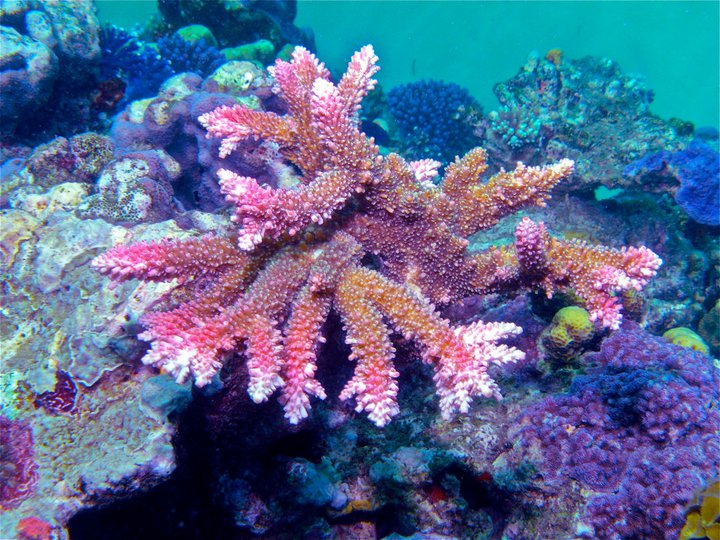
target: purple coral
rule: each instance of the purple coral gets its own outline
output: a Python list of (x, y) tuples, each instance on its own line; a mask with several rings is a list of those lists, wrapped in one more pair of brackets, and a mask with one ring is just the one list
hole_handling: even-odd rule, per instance
[[(219, 90), (211, 77), (204, 80), (198, 75), (193, 73), (184, 73), (169, 80), (162, 86), (158, 95), (150, 101), (140, 115), (132, 104), (114, 118), (111, 130), (111, 136), (116, 145), (116, 156), (152, 149), (162, 149), (179, 165), (180, 173), (178, 178), (173, 179), (174, 187), (170, 192), (185, 208), (200, 208), (209, 212), (226, 205), (217, 182), (217, 171), (221, 168), (229, 168), (257, 177), (275, 186), (274, 175), (268, 168), (279, 166), (279, 160), (275, 160), (273, 150), (267, 144), (261, 151), (259, 145), (248, 142), (235, 155), (224, 158), (218, 158), (217, 141), (206, 138), (206, 132), (197, 120), (198, 117), (219, 107), (236, 103), (236, 98)], [(245, 73), (252, 82), (242, 95), (246, 97), (269, 92), (269, 83), (259, 70), (250, 64), (243, 64), (241, 75)]]
[(718, 399), (718, 373), (707, 356), (668, 343), (646, 333), (635, 323), (625, 322), (621, 328), (604, 341), (600, 351), (584, 356), (589, 366), (586, 375), (576, 378), (568, 393), (550, 396), (530, 406), (517, 419), (515, 457), (536, 463), (549, 487), (564, 485), (571, 479), (593, 493), (588, 496), (582, 521), (593, 529), (592, 538), (664, 538), (678, 533), (684, 521), (683, 509), (697, 488), (716, 471), (720, 463), (720, 440), (716, 428), (720, 423), (720, 416), (715, 405)]
[(38, 478), (37, 471), (37, 465), (34, 460), (32, 427), (28, 424), (17, 420), (11, 420), (4, 416), (0, 415), (0, 510), (6, 510), (18, 506), (20, 502), (29, 496)]

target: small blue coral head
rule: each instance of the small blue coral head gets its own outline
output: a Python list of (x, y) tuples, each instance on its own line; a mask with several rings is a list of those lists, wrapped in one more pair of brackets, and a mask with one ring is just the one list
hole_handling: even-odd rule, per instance
[(203, 40), (192, 42), (187, 41), (177, 33), (170, 36), (159, 39), (157, 43), (158, 50), (163, 58), (167, 60), (175, 73), (190, 72), (196, 73), (205, 78), (221, 65), (226, 62), (226, 58), (220, 51)]
[(694, 140), (685, 151), (674, 153), (671, 163), (678, 169), (678, 175), (681, 185), (675, 195), (676, 201), (688, 214), (692, 219), (703, 225), (720, 226), (720, 154), (709, 146), (698, 140)]
[(173, 75), (173, 71), (169, 63), (153, 47), (139, 39), (135, 35), (115, 26), (110, 25), (103, 27), (100, 33), (100, 41), (102, 53), (101, 68), (101, 80), (119, 79), (126, 83), (125, 98), (131, 100), (152, 96), (166, 79)]
[(454, 83), (432, 80), (424, 80), (395, 87), (389, 91), (387, 98), (390, 111), (403, 137), (405, 145), (414, 149), (417, 158), (437, 158), (446, 162), (463, 153), (474, 145), (473, 134), (473, 127), (469, 119), (474, 111), (480, 111), (481, 107), (472, 97), (467, 90)]
[(681, 185), (675, 193), (675, 199), (679, 206), (696, 222), (705, 225), (720, 226), (720, 154), (700, 139), (695, 139), (686, 149), (675, 152), (664, 151), (647, 155), (625, 167), (624, 172), (625, 176), (636, 176), (651, 173), (667, 174), (671, 177), (675, 176)]

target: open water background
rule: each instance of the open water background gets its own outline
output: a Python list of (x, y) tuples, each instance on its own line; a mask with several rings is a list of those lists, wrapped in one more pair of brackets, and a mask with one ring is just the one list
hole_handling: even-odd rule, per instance
[[(341, 71), (351, 54), (363, 44), (372, 43), (380, 59), (379, 81), (388, 89), (395, 85), (426, 78), (451, 81), (466, 87), (487, 111), (498, 105), (492, 91), (493, 85), (512, 77), (526, 61), (531, 50), (543, 54), (554, 47), (563, 50), (567, 59), (574, 59), (589, 55), (606, 57), (618, 62), (625, 73), (644, 75), (656, 95), (651, 111), (664, 118), (677, 117), (692, 121), (698, 126), (719, 124), (720, 82), (720, 1), (569, 2), (401, 1), (329, 1), (307, 0), (298, 2), (297, 26), (309, 26), (315, 33), (319, 56), (332, 68)], [(154, 0), (97, 0), (102, 21), (128, 27), (145, 20), (156, 11)]]

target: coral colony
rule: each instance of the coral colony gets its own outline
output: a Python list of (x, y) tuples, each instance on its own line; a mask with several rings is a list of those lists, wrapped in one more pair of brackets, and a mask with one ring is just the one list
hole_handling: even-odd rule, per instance
[(288, 104), (284, 115), (227, 105), (199, 117), (209, 136), (221, 138), (220, 154), (225, 157), (248, 138), (272, 146), (299, 171), (295, 187), (273, 188), (224, 168), (219, 171), (220, 186), (228, 202), (233, 205), (238, 238), (214, 236), (118, 246), (94, 259), (94, 268), (115, 280), (174, 281), (173, 299), (182, 299), (173, 310), (147, 313), (142, 320), (147, 330), (140, 336), (152, 344), (143, 361), (166, 370), (180, 382), (192, 378), (198, 386), (207, 385), (222, 366), (223, 356), (245, 344), (250, 395), (255, 402), (264, 402), (278, 389), (287, 419), (294, 424), (307, 417), (313, 396), (324, 400), (327, 394), (315, 376), (317, 344), (323, 341), (322, 327), (331, 309), (340, 314), (356, 371), (339, 396), (343, 399), (355, 398), (358, 412), (365, 411), (375, 424), (383, 427), (399, 412), (392, 331), (419, 344), (423, 361), (432, 365), (443, 417), (467, 411), (474, 396), (501, 398), (499, 388), (487, 373), (489, 366), (521, 360), (523, 352), (500, 342), (522, 331), (515, 324), (477, 322), (453, 327), (437, 310), (470, 295), (541, 289), (548, 295), (571, 288), (597, 322), (608, 328), (619, 328), (622, 292), (641, 289), (660, 267), (661, 259), (646, 247), (614, 249), (550, 237), (543, 224), (524, 218), (516, 228), (514, 244), (478, 252), (469, 250), (469, 237), (528, 205), (544, 205), (553, 187), (573, 174), (573, 162), (566, 159), (541, 167), (518, 166), (484, 180), (487, 153), (478, 147), (449, 165), (440, 184), (433, 183), (441, 164), (429, 159), (408, 162), (396, 154), (381, 156), (375, 142), (360, 131), (358, 115), (362, 99), (374, 87), (377, 58), (369, 45), (353, 55), (345, 75), (334, 85), (326, 68), (304, 47), (295, 48), (290, 62), (278, 60), (272, 70), (278, 95)]

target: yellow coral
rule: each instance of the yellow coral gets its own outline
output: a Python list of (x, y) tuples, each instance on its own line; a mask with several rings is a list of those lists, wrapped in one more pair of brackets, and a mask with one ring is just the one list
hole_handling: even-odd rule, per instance
[(706, 539), (715, 540), (720, 540), (720, 480), (715, 480), (703, 491), (696, 496), (689, 506), (686, 512), (686, 522), (679, 536), (679, 540), (702, 540)]
[[(256, 80), (262, 77), (262, 73), (255, 64), (249, 61), (241, 60), (232, 60), (222, 65), (210, 76), (210, 80), (216, 83), (220, 92), (229, 93), (241, 93), (246, 91), (252, 87)], [(259, 102), (250, 108), (259, 109)]]
[(585, 339), (594, 333), (594, 326), (590, 320), (588, 311), (582, 308), (575, 306), (570, 306), (560, 309), (553, 318), (553, 322), (566, 328), (569, 334), (576, 339)]
[(676, 345), (689, 348), (703, 353), (704, 354), (709, 354), (709, 347), (701, 337), (691, 329), (684, 327), (679, 327), (668, 330), (663, 334), (663, 338)]
[(358, 500), (352, 500), (347, 503), (342, 509), (337, 512), (338, 515), (344, 515), (351, 514), (357, 512), (369, 512), (374, 510), (376, 506), (373, 502), (367, 499), (362, 499)]
[(590, 318), (589, 311), (574, 305), (560, 309), (555, 315), (549, 328), (543, 333), (542, 343), (550, 357), (556, 360), (567, 360), (578, 354), (584, 344), (594, 337), (595, 327)]

